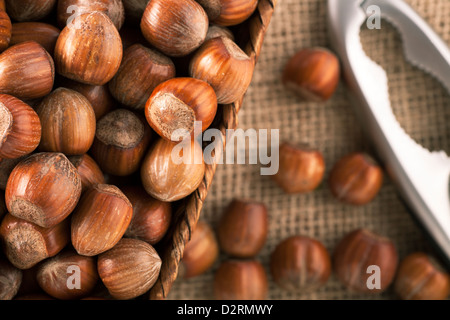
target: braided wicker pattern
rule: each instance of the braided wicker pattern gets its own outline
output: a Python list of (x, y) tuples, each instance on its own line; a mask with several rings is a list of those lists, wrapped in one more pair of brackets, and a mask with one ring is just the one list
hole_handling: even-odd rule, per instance
[[(159, 278), (154, 286), (150, 291), (149, 298), (153, 300), (161, 300), (166, 298), (172, 286), (178, 275), (179, 264), (182, 257), (185, 245), (190, 238), (192, 231), (195, 227), (199, 219), (203, 205), (216, 170), (217, 164), (207, 164), (203, 181), (197, 190), (189, 197), (185, 201), (179, 208), (175, 214), (173, 226), (165, 240), (161, 254), (162, 261), (163, 261)], [(245, 27), (248, 31), (249, 40), (243, 48), (246, 53), (256, 62), (259, 56), (267, 28), (269, 25), (277, 0), (260, 0), (257, 8), (254, 14), (249, 20)], [(238, 101), (229, 105), (224, 105), (220, 107), (222, 114), (216, 120), (216, 128), (222, 132), (222, 140), (225, 145), (226, 141), (226, 129), (237, 129), (238, 121), (238, 113), (242, 105), (243, 97)]]

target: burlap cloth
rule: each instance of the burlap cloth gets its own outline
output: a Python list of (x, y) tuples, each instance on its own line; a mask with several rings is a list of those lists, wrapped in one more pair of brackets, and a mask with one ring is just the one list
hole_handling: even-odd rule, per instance
[[(366, 227), (390, 237), (395, 243), (401, 258), (410, 253), (419, 250), (429, 250), (429, 246), (421, 232), (396, 194), (395, 189), (386, 175), (382, 189), (374, 201), (364, 207), (355, 207), (338, 203), (332, 196), (325, 181), (314, 193), (300, 195), (286, 195), (266, 176), (260, 176), (258, 165), (219, 165), (201, 216), (215, 227), (226, 205), (235, 197), (247, 197), (262, 201), (267, 205), (270, 213), (270, 227), (266, 245), (257, 257), (265, 266), (269, 277), (269, 299), (396, 299), (392, 289), (376, 297), (352, 293), (346, 290), (333, 275), (324, 287), (314, 292), (306, 294), (286, 292), (278, 288), (271, 279), (268, 265), (270, 254), (278, 243), (288, 236), (300, 234), (317, 238), (332, 252), (339, 239), (348, 232), (359, 227)], [(342, 156), (353, 151), (371, 151), (367, 141), (361, 131), (361, 125), (356, 119), (342, 83), (331, 100), (325, 103), (304, 103), (282, 86), (280, 78), (283, 67), (289, 58), (300, 49), (313, 46), (328, 46), (325, 0), (280, 0), (268, 31), (252, 84), (249, 89), (239, 116), (241, 129), (280, 129), (281, 140), (304, 141), (316, 146), (323, 151), (327, 165), (327, 174), (335, 162)], [(431, 150), (450, 150), (450, 97), (440, 84), (421, 71), (413, 67), (404, 59), (400, 35), (387, 22), (382, 21), (382, 30), (362, 29), (361, 36), (366, 53), (388, 72), (391, 100), (397, 118), (408, 133), (417, 141)], [(450, 0), (407, 0), (431, 25), (450, 45)], [(169, 295), (169, 299), (213, 299), (213, 275), (220, 261), (217, 262), (213, 269), (204, 275), (189, 280), (177, 279)], [(222, 254), (221, 260), (228, 258)]]

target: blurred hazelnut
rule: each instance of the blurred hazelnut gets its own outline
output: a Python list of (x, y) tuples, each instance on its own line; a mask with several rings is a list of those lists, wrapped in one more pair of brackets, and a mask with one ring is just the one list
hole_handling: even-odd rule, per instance
[(313, 291), (325, 285), (329, 278), (331, 273), (331, 260), (328, 252), (321, 242), (315, 239), (303, 236), (293, 236), (284, 240), (277, 245), (270, 258), (270, 267), (272, 276), (274, 280), (282, 289), (291, 291), (304, 292)]
[(394, 290), (399, 297), (404, 300), (444, 300), (448, 298), (450, 293), (450, 274), (446, 272), (437, 260), (425, 253), (418, 252), (409, 255), (401, 262), (394, 282)]
[(315, 48), (309, 48), (301, 50), (294, 55), (287, 63), (283, 72), (282, 79), (283, 84), (290, 90), (294, 92), (306, 101), (325, 101), (331, 98), (335, 91), (339, 83), (340, 77), (340, 70), (339, 61), (335, 54), (324, 48), (317, 47)]
[(265, 244), (267, 236), (268, 226), (268, 215), (266, 205), (260, 202), (247, 199), (234, 199), (225, 210), (219, 222), (217, 229), (218, 239), (222, 250), (226, 253), (234, 257), (243, 258), (249, 258), (257, 255)]
[(200, 220), (193, 231), (191, 238), (186, 244), (181, 262), (181, 268), (180, 275), (184, 278), (191, 278), (202, 274), (211, 269), (219, 255), (219, 246), (217, 242), (216, 236), (210, 224), (205, 221)]
[[(372, 293), (376, 294), (385, 291), (393, 281), (397, 269), (398, 261), (398, 255), (395, 246), (391, 240), (366, 229), (358, 229), (351, 232), (342, 238), (335, 249), (333, 263), (336, 275), (343, 285), (352, 291), (366, 293)], [(379, 282), (375, 279), (379, 276)], [(372, 275), (376, 276), (370, 279)], [(373, 267), (377, 268), (372, 270)]]

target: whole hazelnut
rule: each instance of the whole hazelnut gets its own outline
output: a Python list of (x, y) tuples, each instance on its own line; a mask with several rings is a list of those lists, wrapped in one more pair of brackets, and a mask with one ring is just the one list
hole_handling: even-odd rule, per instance
[(60, 30), (54, 26), (48, 23), (40, 22), (21, 22), (12, 24), (12, 32), (10, 46), (29, 41), (34, 41), (38, 43), (43, 47), (44, 47), (49, 54), (53, 56), (56, 42), (60, 34)]
[(8, 213), (3, 219), (0, 226), (0, 239), (2, 243), (4, 252), (10, 262), (16, 267), (23, 270), (31, 268), (47, 258), (54, 256), (60, 252), (70, 241), (69, 226), (69, 220), (65, 219), (60, 223), (48, 228), (42, 228), (37, 225), (15, 217)]
[[(141, 177), (144, 188), (151, 196), (162, 201), (169, 202), (173, 202), (185, 198), (196, 190), (202, 182), (204, 177), (206, 168), (203, 158), (203, 153), (200, 144), (194, 139), (179, 144), (160, 138), (150, 150), (144, 159), (141, 168)], [(184, 148), (183, 155), (184, 159), (180, 162), (174, 162), (172, 155), (180, 152), (179, 146)]]
[(358, 229), (351, 232), (342, 238), (335, 249), (333, 263), (336, 275), (343, 285), (352, 291), (364, 293), (379, 293), (385, 291), (393, 281), (397, 269), (398, 261), (398, 255), (395, 246), (391, 240), (366, 229)]
[(217, 100), (219, 104), (227, 104), (235, 102), (241, 98), (247, 90), (252, 80), (254, 68), (254, 62), (234, 41), (227, 37), (216, 37), (205, 42), (194, 54), (189, 65), (189, 75), (194, 78), (202, 80), (211, 85), (217, 96)]
[(149, 244), (141, 240), (124, 238), (111, 249), (106, 252), (99, 255), (98, 260), (98, 271), (101, 279), (111, 295), (116, 299), (133, 299), (145, 293), (152, 288), (158, 278), (162, 262), (156, 250)]
[(155, 47), (163, 53), (169, 56), (176, 57), (185, 56), (189, 54), (199, 47), (204, 42), (208, 28), (208, 18), (204, 9), (195, 0), (151, 0), (148, 4), (144, 12), (141, 22), (141, 30), (145, 38)]
[(143, 110), (148, 99), (156, 87), (160, 84), (176, 76), (175, 67), (171, 59), (153, 49), (147, 48), (140, 44), (134, 44), (125, 50), (121, 66), (114, 78), (110, 81), (109, 86), (110, 92), (118, 102), (133, 109)]
[(394, 290), (399, 297), (404, 300), (443, 300), (447, 299), (450, 293), (450, 274), (444, 270), (438, 261), (428, 254), (421, 252), (417, 252), (407, 256), (400, 264), (394, 283)]
[(10, 213), (15, 216), (33, 223), (45, 228), (51, 227), (59, 223), (69, 216), (77, 204), (81, 194), (81, 180), (76, 169), (68, 159), (62, 153), (38, 153), (30, 156), (19, 163), (12, 171), (7, 183), (5, 195), (7, 207)]
[(340, 75), (340, 70), (339, 61), (335, 54), (324, 48), (317, 47), (313, 48), (307, 48), (299, 51), (288, 61), (282, 75), (282, 81), (286, 88), (292, 91), (307, 101), (325, 101), (331, 98), (335, 91), (339, 83)]
[(319, 151), (306, 145), (295, 145), (288, 142), (283, 142), (280, 146), (279, 153), (280, 157), (279, 162), (279, 171), (274, 175), (272, 177), (279, 187), (289, 194), (303, 193), (310, 192), (317, 188), (323, 180), (325, 172), (325, 162), (322, 153)]
[(340, 159), (333, 167), (330, 173), (329, 180), (329, 184), (332, 194), (339, 200), (345, 203), (356, 205), (363, 205), (368, 203), (373, 200), (378, 193), (382, 185), (383, 179), (383, 172), (381, 168), (372, 157), (364, 153), (352, 153)]
[(210, 270), (219, 257), (219, 247), (215, 233), (210, 224), (206, 221), (200, 220), (193, 231), (190, 240), (186, 243), (181, 261), (181, 266), (180, 275), (186, 279), (195, 277), (205, 273), (206, 271)]
[(61, 32), (56, 44), (55, 51), (55, 63), (58, 73), (67, 78), (87, 84), (96, 85), (103, 85), (110, 81), (119, 69), (122, 58), (123, 50), (120, 35), (117, 29), (109, 18), (103, 13), (95, 11), (95, 12), (83, 14), (74, 19), (72, 24), (67, 25)]
[(243, 258), (249, 258), (257, 255), (265, 244), (267, 236), (268, 226), (268, 213), (265, 204), (260, 202), (248, 199), (234, 199), (226, 208), (222, 215), (217, 228), (217, 233), (220, 246), (222, 251), (234, 257)]
[(57, 22), (60, 28), (64, 28), (71, 20), (72, 15), (74, 14), (70, 8), (72, 7), (76, 8), (75, 14), (78, 16), (84, 14), (84, 13), (101, 12), (108, 16), (111, 20), (118, 30), (120, 30), (125, 21), (125, 12), (122, 0), (59, 0), (57, 7)]
[(214, 295), (217, 300), (262, 300), (266, 299), (268, 292), (268, 281), (266, 273), (261, 263), (255, 260), (227, 260), (222, 262), (218, 269), (216, 271), (214, 279)]
[(40, 20), (47, 17), (52, 11), (55, 5), (57, 0), (6, 0), (7, 11), (11, 18), (15, 20), (20, 22), (25, 21), (35, 21)]
[(211, 2), (215, 3), (219, 2), (220, 8), (220, 12), (217, 18), (211, 20), (216, 24), (227, 26), (231, 26), (239, 24), (243, 22), (249, 18), (253, 13), (256, 9), (258, 4), (258, 0), (220, 0)]
[(79, 174), (81, 180), (82, 188), (82, 192), (87, 190), (94, 185), (99, 184), (105, 184), (105, 178), (103, 173), (98, 165), (88, 154), (86, 154), (79, 156), (72, 156), (68, 158), (77, 170)]
[(270, 258), (270, 267), (272, 276), (277, 285), (285, 290), (303, 292), (313, 291), (325, 285), (329, 278), (331, 273), (331, 261), (329, 253), (322, 243), (315, 239), (304, 236), (292, 236), (279, 243), (274, 250)]
[(140, 186), (126, 186), (121, 189), (130, 201), (133, 207), (133, 216), (130, 224), (124, 235), (129, 238), (135, 238), (147, 242), (152, 245), (157, 244), (162, 239), (169, 229), (172, 219), (172, 207), (170, 203), (160, 201), (152, 197)]
[(175, 141), (181, 141), (187, 135), (194, 135), (195, 131), (195, 122), (201, 122), (201, 130), (204, 131), (210, 126), (214, 119), (217, 111), (217, 99), (213, 88), (205, 82), (200, 80), (186, 77), (187, 78), (175, 78), (166, 81), (156, 87), (145, 105), (145, 112), (146, 118), (151, 127), (162, 137), (168, 140)]
[(82, 155), (89, 151), (93, 143), (96, 130), (96, 120), (94, 111), (89, 101), (81, 94), (73, 90), (65, 88), (57, 88), (40, 103), (36, 110), (39, 116), (42, 128), (42, 135), (39, 147), (40, 151), (55, 152), (60, 152), (69, 155)]
[(132, 174), (137, 171), (151, 141), (152, 133), (144, 117), (126, 109), (116, 109), (103, 116), (97, 123), (97, 128), (93, 144), (90, 151), (93, 157), (104, 173), (119, 176), (127, 176)]
[(97, 283), (99, 278), (97, 270), (96, 258), (79, 255), (71, 249), (61, 252), (57, 255), (44, 261), (38, 265), (36, 278), (39, 285), (46, 293), (55, 298), (62, 300), (72, 300), (81, 298), (91, 293)]
[(29, 105), (18, 99), (12, 96), (4, 94), (0, 94), (0, 157), (8, 159), (13, 159), (22, 157), (31, 153), (38, 147), (41, 139), (41, 123), (38, 114)]
[(42, 98), (51, 92), (53, 88), (55, 76), (55, 69), (53, 60), (49, 53), (39, 44), (33, 41), (27, 41), (10, 47), (0, 55), (0, 68), (2, 72), (0, 75), (0, 93), (11, 95), (22, 100)]
[(71, 219), (71, 236), (72, 244), (78, 254), (88, 256), (95, 256), (110, 249), (116, 245), (125, 233), (132, 219), (133, 208), (127, 197), (122, 193), (120, 189), (112, 185), (100, 184), (102, 185), (95, 185), (83, 194), (76, 209), (73, 213)]
[(12, 265), (6, 258), (0, 257), (0, 301), (8, 300), (12, 300), (17, 294), (21, 285), (22, 281), (23, 274), (21, 270)]

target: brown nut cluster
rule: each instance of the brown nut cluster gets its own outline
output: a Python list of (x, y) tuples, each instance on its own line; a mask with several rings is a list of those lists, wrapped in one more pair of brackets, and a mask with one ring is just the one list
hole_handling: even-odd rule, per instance
[[(203, 145), (193, 138), (196, 121), (201, 123), (201, 133), (210, 127), (221, 110), (218, 103), (238, 102), (247, 90), (253, 73), (254, 62), (235, 41), (236, 30), (227, 28), (245, 22), (256, 9), (257, 1), (129, 0), (0, 0), (0, 279), (0, 299), (34, 300), (39, 299), (123, 299), (146, 298), (159, 277), (163, 262), (161, 252), (173, 241), (173, 226), (180, 218), (172, 213), (179, 203), (189, 199), (204, 180), (207, 168), (203, 155)], [(186, 277), (197, 275), (212, 267), (219, 254), (219, 245), (212, 228), (206, 230), (200, 222), (184, 257)], [(207, 57), (214, 59), (208, 63), (220, 74), (229, 73), (227, 80), (218, 86), (211, 75), (188, 73), (193, 57), (208, 40), (213, 46)], [(207, 71), (208, 66), (202, 54), (198, 71)], [(185, 132), (172, 142), (171, 133), (178, 130)], [(173, 154), (181, 155), (184, 162), (174, 162)], [(207, 254), (209, 259), (202, 264), (200, 255)], [(217, 100), (225, 92), (229, 93), (228, 99)], [(215, 65), (226, 61), (221, 71)]]

